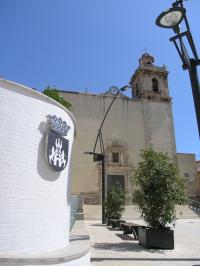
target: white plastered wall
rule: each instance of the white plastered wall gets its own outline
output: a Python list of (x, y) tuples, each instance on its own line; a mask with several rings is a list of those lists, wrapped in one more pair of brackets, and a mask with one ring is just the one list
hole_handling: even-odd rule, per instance
[[(15, 83), (4, 80), (0, 80), (0, 143), (1, 147), (0, 158), (0, 254), (36, 254), (58, 250), (66, 247), (68, 243), (69, 237), (70, 208), (69, 197), (70, 181), (68, 177), (72, 145), (74, 133), (74, 119), (70, 112), (54, 101), (44, 95), (26, 87)], [(44, 143), (45, 135), (48, 129), (47, 122), (47, 115), (55, 115), (68, 123), (71, 128), (67, 136), (69, 140), (69, 150), (67, 167), (61, 172), (55, 172), (48, 164), (45, 158), (45, 147)]]

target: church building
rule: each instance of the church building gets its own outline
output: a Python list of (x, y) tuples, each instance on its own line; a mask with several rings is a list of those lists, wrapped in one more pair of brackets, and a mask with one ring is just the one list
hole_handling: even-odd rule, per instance
[[(129, 180), (137, 166), (140, 159), (139, 154), (142, 149), (152, 148), (156, 151), (167, 153), (173, 162), (177, 165), (180, 177), (184, 180), (188, 196), (195, 196), (197, 188), (197, 174), (195, 158), (194, 154), (181, 154), (176, 152), (176, 148), (172, 109), (172, 100), (169, 94), (168, 81), (168, 72), (165, 66), (161, 67), (154, 65), (154, 58), (145, 52), (139, 60), (139, 65), (130, 80), (130, 84), (132, 91), (132, 97), (128, 97), (120, 93), (112, 106), (102, 129), (102, 133), (105, 150), (105, 190), (107, 191), (111, 185), (119, 182), (125, 190), (127, 195), (127, 203), (131, 203), (134, 196), (134, 189), (130, 184)], [(101, 203), (101, 195), (102, 191), (101, 182), (102, 170), (101, 161), (93, 162), (93, 157), (84, 152), (92, 152), (100, 124), (108, 107), (113, 99), (114, 95), (108, 92), (99, 95), (95, 94), (74, 92), (70, 91), (60, 91), (59, 94), (71, 103), (76, 120), (76, 135), (73, 148), (72, 161), (72, 193), (79, 193), (83, 196), (85, 204), (97, 204)]]

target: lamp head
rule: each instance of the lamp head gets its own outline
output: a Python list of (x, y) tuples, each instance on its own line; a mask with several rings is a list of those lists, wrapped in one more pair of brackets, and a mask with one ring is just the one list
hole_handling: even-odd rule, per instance
[(156, 25), (160, 27), (167, 28), (177, 29), (179, 25), (182, 21), (184, 17), (186, 12), (185, 8), (181, 7), (177, 7), (175, 6), (163, 12), (157, 17), (156, 21)]
[(118, 87), (114, 86), (112, 86), (109, 88), (109, 92), (114, 95), (116, 95), (119, 91)]
[(131, 87), (128, 85), (125, 86), (121, 88), (120, 87), (120, 91), (125, 91), (129, 88)]
[(119, 88), (115, 86), (110, 87), (109, 92), (114, 95), (118, 94), (120, 91), (125, 91), (129, 88), (131, 87), (129, 85), (125, 85), (127, 86), (124, 86), (120, 88)]

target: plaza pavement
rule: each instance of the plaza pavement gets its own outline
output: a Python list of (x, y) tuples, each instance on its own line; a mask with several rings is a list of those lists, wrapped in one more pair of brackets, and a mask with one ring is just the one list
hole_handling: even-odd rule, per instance
[[(157, 265), (166, 266), (172, 265), (183, 266), (200, 266), (200, 219), (179, 219), (177, 220), (174, 233), (175, 237), (175, 250), (153, 250), (155, 249), (147, 250), (140, 246), (136, 240), (130, 235), (123, 235), (122, 231), (117, 231), (111, 228), (101, 224), (101, 221), (93, 220), (85, 220), (86, 225), (91, 241), (91, 266), (136, 266), (134, 265), (143, 266), (159, 266)], [(141, 220), (134, 220), (134, 222), (141, 223)]]

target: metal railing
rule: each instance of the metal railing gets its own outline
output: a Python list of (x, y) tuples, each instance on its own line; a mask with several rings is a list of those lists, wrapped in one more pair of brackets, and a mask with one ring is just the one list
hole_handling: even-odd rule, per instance
[(70, 221), (70, 230), (71, 230), (76, 220), (79, 219), (80, 221), (80, 215), (78, 218), (78, 213), (82, 212), (82, 204), (81, 195), (79, 194), (72, 194), (71, 197), (71, 204)]

